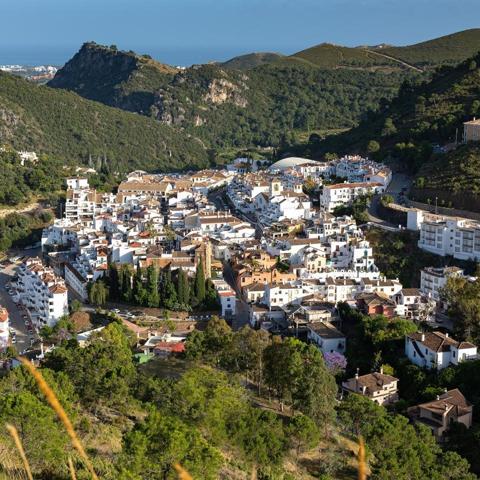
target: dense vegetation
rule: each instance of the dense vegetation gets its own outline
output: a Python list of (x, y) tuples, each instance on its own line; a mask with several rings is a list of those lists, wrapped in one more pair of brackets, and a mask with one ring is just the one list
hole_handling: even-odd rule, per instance
[(28, 162), (22, 166), (20, 159), (16, 152), (6, 148), (4, 151), (0, 151), (0, 204), (9, 205), (15, 205), (29, 200), (32, 195), (39, 195), (47, 197), (63, 188), (63, 180), (65, 172), (63, 168), (64, 164), (58, 160), (43, 156), (35, 164)]
[(197, 140), (190, 138), (171, 127), (159, 123), (146, 117), (126, 112), (87, 100), (73, 93), (43, 86), (37, 86), (24, 80), (0, 71), (0, 144), (11, 144), (16, 150), (32, 150), (38, 153), (46, 153), (66, 162), (82, 162), (87, 164), (90, 158), (101, 157), (111, 170), (130, 171), (136, 167), (151, 169), (168, 170), (206, 166), (208, 164), (205, 150)]
[[(477, 409), (480, 405), (480, 382), (476, 372), (480, 365), (480, 360), (461, 363), (456, 366), (450, 366), (440, 371), (423, 369), (410, 363), (404, 355), (405, 334), (411, 333), (417, 330), (417, 326), (411, 321), (404, 319), (396, 319), (390, 320), (380, 315), (372, 317), (363, 315), (344, 304), (340, 304), (339, 308), (345, 327), (348, 331), (347, 356), (349, 360), (347, 374), (352, 375), (358, 367), (361, 372), (378, 371), (382, 366), (385, 373), (399, 377), (399, 393), (401, 399), (395, 404), (394, 409), (397, 413), (405, 414), (407, 408), (416, 404), (433, 400), (446, 389), (458, 388)], [(480, 473), (480, 462), (476, 453), (480, 447), (480, 423), (475, 415), (473, 427), (469, 431), (461, 425), (453, 425), (451, 434), (447, 438), (446, 450), (457, 452), (468, 459), (476, 473)], [(356, 401), (358, 410), (355, 415), (357, 422), (352, 422), (356, 429), (361, 425), (367, 430), (361, 430), (367, 439), (370, 420), (365, 407), (376, 411), (376, 415), (383, 416), (385, 412), (372, 406), (372, 402), (359, 399)], [(472, 295), (468, 296), (470, 300), (463, 300), (463, 295), (458, 295), (457, 300), (464, 305), (473, 300)], [(458, 338), (465, 338), (465, 333), (459, 324)], [(372, 441), (380, 449), (381, 443), (377, 437)], [(343, 403), (340, 407), (340, 418), (345, 407)], [(409, 449), (403, 444), (406, 453)], [(426, 437), (423, 441), (430, 444)], [(474, 287), (478, 292), (478, 284)], [(434, 446), (430, 451), (436, 451)], [(454, 469), (450, 472), (454, 476)], [(411, 478), (424, 478), (415, 476)], [(349, 404), (350, 399), (345, 403)]]
[(49, 224), (52, 220), (53, 216), (51, 212), (47, 210), (30, 214), (11, 213), (0, 219), (0, 252), (4, 252), (13, 246), (25, 246), (30, 245), (40, 240), (43, 228)]
[[(464, 278), (453, 278), (448, 281), (443, 295), (449, 306), (449, 316), (455, 320), (455, 332), (459, 338), (465, 339), (471, 341), (476, 344), (480, 344), (480, 278), (478, 275), (474, 281), (470, 281)], [(480, 273), (477, 267), (476, 276)]]
[(450, 153), (438, 155), (419, 169), (415, 183), (411, 193), (411, 198), (425, 203), (434, 204), (436, 199), (439, 206), (450, 207), (454, 206), (460, 209), (475, 211), (480, 211), (480, 146), (476, 144), (469, 144), (458, 148)]
[[(295, 339), (272, 338), (265, 332), (248, 329), (232, 332), (223, 320), (213, 318), (204, 332), (195, 332), (186, 343), (186, 361), (153, 360), (144, 366), (136, 366), (132, 352), (133, 338), (116, 320), (94, 336), (86, 347), (80, 348), (70, 334), (44, 360), (42, 372), (64, 406), (88, 450), (99, 477), (103, 479), (175, 479), (172, 464), (179, 461), (196, 479), (249, 478), (253, 469), (261, 479), (290, 480), (294, 478), (355, 478), (348, 438), (355, 440), (360, 433), (367, 441), (372, 480), (385, 479), (385, 472), (394, 472), (396, 479), (474, 479), (467, 462), (455, 453), (441, 451), (427, 428), (409, 425), (403, 416), (389, 413), (368, 400), (352, 395), (335, 410), (336, 385), (333, 377), (326, 368), (319, 350)], [(35, 478), (67, 478), (67, 455), (73, 457), (79, 478), (86, 478), (81, 462), (69, 444), (68, 438), (33, 381), (22, 367), (9, 372), (0, 382), (0, 421), (12, 423), (18, 428)], [(0, 436), (4, 453), (0, 458), (0, 469), (9, 476), (21, 467), (10, 439), (2, 429)], [(267, 394), (275, 397), (276, 401), (267, 401)]]
[(321, 145), (321, 149), (333, 149), (337, 147), (347, 151), (355, 149), (365, 152), (369, 144), (372, 140), (378, 143), (379, 151), (373, 152), (377, 158), (392, 157), (406, 169), (413, 172), (417, 171), (421, 165), (430, 159), (432, 152), (431, 143), (444, 144), (455, 141), (457, 129), (459, 133), (458, 140), (461, 140), (462, 122), (470, 119), (480, 111), (480, 103), (478, 99), (480, 95), (480, 54), (454, 67), (444, 66), (435, 72), (431, 80), (420, 83), (405, 82), (396, 97), (389, 102), (383, 102), (378, 112), (370, 112), (365, 119), (355, 128), (328, 141)]
[(214, 65), (205, 65), (189, 69), (176, 75), (172, 83), (158, 92), (152, 110), (159, 120), (182, 126), (189, 132), (199, 136), (212, 147), (244, 146), (257, 145), (274, 147), (292, 142), (294, 132), (311, 131), (315, 129), (342, 128), (353, 127), (367, 109), (376, 108), (381, 97), (392, 98), (405, 75), (401, 73), (378, 73), (345, 71), (326, 71), (307, 65), (297, 64), (287, 65), (267, 64), (245, 72), (225, 71)]
[(95, 305), (104, 305), (108, 299), (113, 302), (121, 302), (139, 306), (162, 307), (169, 310), (184, 311), (190, 311), (194, 308), (198, 310), (215, 310), (219, 307), (216, 291), (210, 279), (206, 279), (202, 262), (201, 260), (197, 267), (194, 278), (190, 278), (185, 271), (181, 268), (172, 274), (170, 268), (160, 269), (152, 265), (146, 268), (137, 267), (135, 271), (132, 266), (127, 264), (118, 265), (114, 264), (109, 266), (108, 273), (105, 280), (100, 280), (90, 285), (89, 290), (89, 301)]
[[(51, 86), (73, 90), (84, 96), (107, 104), (153, 116), (164, 123), (180, 126), (193, 135), (198, 136), (210, 147), (279, 146), (292, 131), (309, 131), (315, 129), (345, 128), (355, 125), (364, 111), (376, 107), (382, 97), (392, 98), (404, 77), (411, 74), (398, 69), (376, 74), (368, 71), (339, 71), (320, 69), (315, 65), (292, 57), (281, 57), (279, 61), (270, 62), (275, 56), (257, 54), (232, 60), (226, 66), (215, 64), (194, 66), (176, 73), (170, 69), (146, 65), (134, 54), (92, 44), (85, 44), (50, 83)], [(232, 66), (237, 65), (244, 70), (235, 70)], [(255, 68), (246, 68), (250, 64)]]
[[(471, 480), (468, 463), (455, 453), (441, 451), (426, 427), (408, 425), (404, 416), (389, 413), (368, 400), (352, 395), (335, 410), (336, 385), (317, 348), (294, 339), (282, 339), (247, 328), (233, 333), (223, 320), (213, 318), (204, 332), (194, 332), (186, 343), (186, 361), (153, 360), (143, 366), (136, 366), (132, 352), (134, 340), (121, 324), (115, 321), (93, 336), (89, 344), (81, 349), (71, 335), (67, 335), (45, 359), (42, 371), (71, 418), (100, 478), (130, 480), (175, 478), (172, 464), (179, 461), (196, 479), (250, 478), (253, 469), (261, 479), (291, 480), (295, 478), (356, 478), (349, 441), (362, 433), (367, 443), (372, 480), (384, 480), (386, 471), (392, 479), (426, 478)], [(65, 433), (32, 379), (23, 368), (16, 368), (0, 381), (0, 421), (12, 423), (18, 428), (35, 478), (63, 479), (68, 477), (67, 456), (73, 456), (78, 478), (86, 478), (81, 462), (69, 444)], [(2, 433), (0, 440), (3, 454), (0, 458), (0, 470), (12, 476), (20, 467), (20, 461), (10, 440)], [(267, 394), (277, 400), (267, 401)]]
[(376, 265), (387, 278), (398, 278), (405, 288), (420, 287), (420, 273), (421, 269), (427, 266), (441, 266), (448, 265), (453, 259), (441, 257), (424, 251), (417, 246), (418, 238), (418, 234), (405, 230), (398, 232), (388, 232), (384, 230), (371, 228), (366, 232), (366, 236), (372, 247)]

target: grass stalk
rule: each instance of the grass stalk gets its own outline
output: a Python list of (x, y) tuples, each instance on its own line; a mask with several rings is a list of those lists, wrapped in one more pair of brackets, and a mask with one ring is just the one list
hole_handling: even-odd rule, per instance
[(43, 377), (40, 371), (36, 369), (34, 365), (27, 359), (19, 356), (20, 361), (33, 376), (39, 388), (46, 398), (48, 402), (54, 410), (60, 420), (64, 425), (74, 447), (78, 452), (90, 473), (93, 480), (98, 480), (92, 464), (88, 456), (85, 451), (83, 446), (75, 431), (71, 422), (68, 416), (58, 400), (55, 394)]
[(179, 480), (193, 480), (193, 478), (191, 476), (180, 464), (176, 463), (175, 462), (174, 467), (175, 469), (178, 474)]
[(76, 478), (76, 474), (72, 459), (69, 455), (68, 457), (68, 463), (71, 480), (77, 480)]
[(6, 427), (13, 440), (22, 460), (27, 476), (29, 480), (33, 480), (33, 478), (29, 463), (27, 458), (20, 438), (17, 431), (16, 427), (10, 424), (6, 424)]
[(360, 436), (359, 438), (358, 461), (358, 480), (366, 480), (367, 478), (367, 467), (365, 457), (365, 446), (364, 442), (363, 437)]

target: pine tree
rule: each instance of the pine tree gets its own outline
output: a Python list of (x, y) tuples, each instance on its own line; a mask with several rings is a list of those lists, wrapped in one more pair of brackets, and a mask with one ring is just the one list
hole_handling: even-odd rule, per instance
[(185, 271), (181, 267), (178, 272), (177, 281), (177, 292), (178, 302), (183, 305), (188, 305), (190, 300), (190, 293), (189, 288), (188, 277)]
[(158, 307), (160, 302), (159, 290), (158, 281), (158, 271), (156, 267), (151, 264), (147, 269), (146, 291), (147, 297), (147, 305), (150, 307)]
[(144, 287), (143, 282), (143, 270), (139, 264), (137, 267), (136, 273), (133, 280), (133, 298), (137, 304), (142, 305), (146, 304), (147, 293)]
[(166, 308), (171, 309), (171, 310), (176, 308), (178, 303), (177, 292), (175, 288), (175, 286), (171, 279), (171, 278), (172, 277), (167, 275), (166, 279), (165, 288), (165, 294), (164, 305)]
[(132, 298), (132, 274), (130, 266), (125, 264), (121, 266), (119, 273), (120, 282), (121, 288), (121, 296), (122, 300), (126, 302), (130, 302)]
[(120, 293), (119, 276), (117, 267), (115, 264), (111, 264), (108, 271), (109, 273), (108, 283), (110, 288), (110, 298), (113, 300), (118, 300), (120, 297)]
[(194, 284), (195, 290), (195, 295), (198, 303), (202, 303), (205, 298), (206, 291), (205, 290), (205, 277), (203, 263), (202, 259), (200, 259), (196, 271)]

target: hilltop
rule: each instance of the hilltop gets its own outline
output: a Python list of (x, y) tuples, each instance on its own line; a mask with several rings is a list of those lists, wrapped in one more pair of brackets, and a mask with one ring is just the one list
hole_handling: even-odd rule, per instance
[(255, 67), (265, 64), (276, 62), (286, 58), (284, 55), (276, 53), (268, 52), (257, 52), (238, 56), (220, 64), (223, 68), (227, 69), (248, 70)]
[(458, 32), (427, 41), (408, 46), (400, 47), (389, 46), (376, 48), (375, 51), (386, 54), (409, 63), (418, 67), (427, 68), (433, 68), (440, 65), (454, 65), (476, 54), (480, 49), (480, 28)]
[(94, 42), (86, 42), (80, 49), (57, 73), (49, 83), (49, 87), (60, 88), (73, 91), (86, 98), (104, 103), (108, 105), (140, 113), (147, 113), (153, 99), (153, 93), (168, 82), (177, 71), (174, 67), (153, 60), (147, 55), (139, 55), (132, 51), (119, 51), (114, 45), (110, 47), (99, 45)]
[(321, 68), (364, 68), (379, 69), (406, 68), (431, 69), (443, 65), (453, 65), (477, 53), (480, 49), (480, 29), (470, 29), (412, 45), (400, 47), (387, 45), (348, 47), (324, 43), (318, 45), (293, 54), (290, 58), (301, 58)]
[(74, 93), (45, 86), (39, 86), (15, 76), (0, 72), (0, 143), (7, 143), (19, 150), (34, 150), (40, 153), (50, 154), (69, 163), (87, 162), (90, 155), (106, 157), (114, 169), (131, 169), (136, 167), (165, 170), (206, 166), (207, 162), (205, 150), (199, 141), (189, 137), (173, 128), (146, 117), (107, 106), (85, 99)]

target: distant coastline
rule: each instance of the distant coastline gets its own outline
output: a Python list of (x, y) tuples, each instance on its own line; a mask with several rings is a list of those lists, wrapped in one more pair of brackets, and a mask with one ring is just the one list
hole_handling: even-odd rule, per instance
[[(249, 53), (245, 48), (237, 47), (216, 48), (200, 47), (202, 48), (186, 47), (177, 48), (171, 47), (139, 47), (130, 47), (137, 52), (147, 54), (161, 62), (176, 66), (189, 66), (193, 64), (206, 63), (213, 61), (226, 61), (238, 55)], [(26, 65), (30, 66), (43, 65), (48, 65), (63, 66), (78, 50), (79, 46), (54, 46), (50, 47), (42, 46), (8, 46), (0, 45), (0, 65)], [(123, 48), (123, 45), (118, 45), (119, 48)]]

